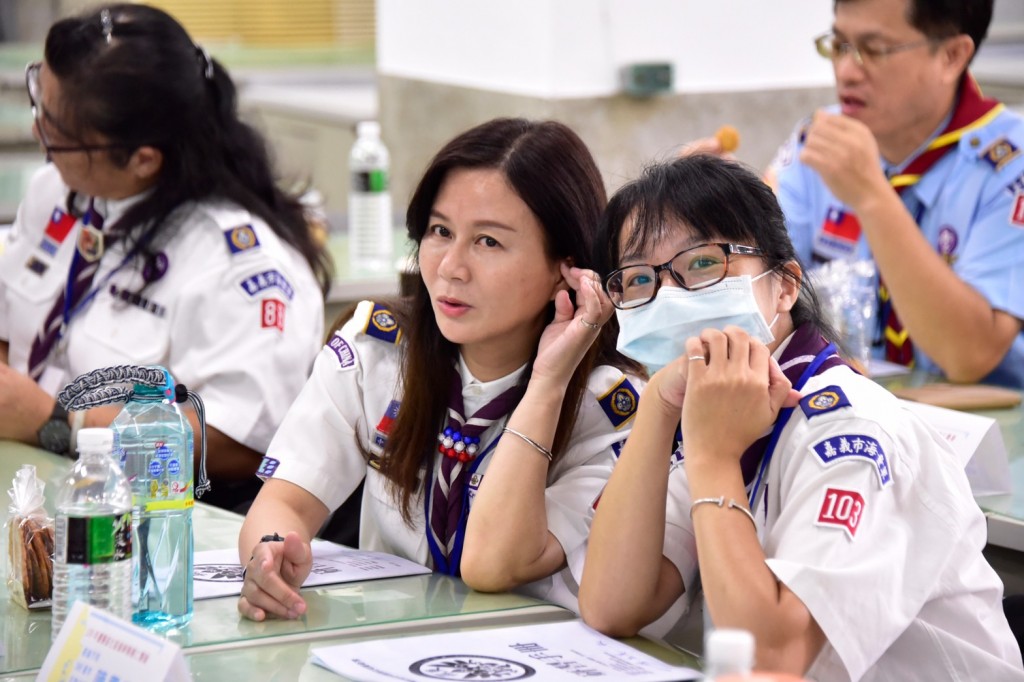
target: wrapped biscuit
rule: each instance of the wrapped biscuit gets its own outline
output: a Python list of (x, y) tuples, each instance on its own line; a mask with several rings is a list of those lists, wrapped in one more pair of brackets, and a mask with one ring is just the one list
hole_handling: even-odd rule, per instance
[(16, 473), (12, 486), (8, 493), (11, 499), (6, 534), (8, 541), (8, 555), (7, 588), (13, 600), (25, 608), (40, 608), (49, 606), (52, 590), (54, 539), (53, 519), (47, 516), (44, 506), (44, 483), (37, 477), (35, 466), (23, 465)]

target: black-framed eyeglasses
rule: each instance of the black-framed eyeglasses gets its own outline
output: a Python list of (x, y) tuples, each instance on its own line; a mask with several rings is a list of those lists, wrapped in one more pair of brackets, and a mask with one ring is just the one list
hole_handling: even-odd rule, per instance
[(668, 271), (676, 284), (687, 290), (698, 290), (717, 284), (728, 275), (729, 255), (760, 256), (764, 254), (759, 248), (727, 243), (706, 243), (682, 250), (670, 260), (660, 265), (641, 264), (628, 266), (609, 273), (604, 279), (604, 289), (617, 309), (631, 309), (647, 304), (656, 297), (661, 285), (661, 272)]
[(939, 39), (931, 38), (894, 45), (877, 44), (871, 43), (859, 44), (839, 39), (833, 32), (828, 32), (815, 38), (814, 43), (818, 54), (822, 57), (836, 62), (847, 54), (851, 55), (855, 63), (860, 67), (873, 66), (881, 62), (891, 54), (910, 50), (939, 42)]
[(27, 65), (25, 74), (26, 86), (36, 129), (42, 145), (46, 152), (48, 159), (51, 154), (60, 153), (103, 151), (121, 148), (128, 148), (129, 145), (119, 143), (97, 144), (63, 145), (54, 145), (49, 142), (45, 130), (47, 126), (55, 128), (62, 134), (70, 138), (75, 137), (61, 128), (44, 110), (41, 104), (42, 99), (39, 78), (41, 62), (32, 62)]

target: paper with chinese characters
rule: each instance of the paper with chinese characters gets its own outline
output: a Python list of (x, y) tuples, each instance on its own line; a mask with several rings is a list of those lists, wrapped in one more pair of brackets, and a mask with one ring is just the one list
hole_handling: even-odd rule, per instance
[(595, 678), (620, 681), (659, 682), (701, 679), (701, 673), (692, 669), (669, 665), (624, 643), (604, 636), (577, 620), (547, 624), (476, 630), (363, 642), (312, 649), (313, 662), (347, 678), (364, 682), (421, 682), (425, 679), (438, 680), (529, 680), (533, 682), (554, 682)]
[[(306, 587), (430, 573), (430, 569), (411, 561), (385, 553), (361, 551), (324, 541), (312, 542), (313, 566), (310, 574), (302, 587)], [(243, 567), (239, 564), (237, 549), (197, 551), (194, 560), (194, 599), (199, 600), (241, 594)]]
[(49, 682), (68, 682), (101, 680), (127, 682), (187, 682), (192, 678), (178, 645), (97, 608), (75, 601), (35, 680)]

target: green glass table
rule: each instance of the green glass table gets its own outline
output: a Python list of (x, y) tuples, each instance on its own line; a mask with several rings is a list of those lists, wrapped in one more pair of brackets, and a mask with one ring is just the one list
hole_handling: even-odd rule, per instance
[[(196, 601), (193, 621), (186, 627), (166, 635), (185, 648), (188, 655), (283, 645), (307, 646), (311, 642), (357, 636), (425, 632), (444, 627), (474, 627), (483, 625), (536, 623), (573, 618), (572, 612), (536, 599), (515, 594), (484, 594), (473, 591), (459, 580), (439, 574), (432, 574), (311, 588), (303, 591), (309, 609), (303, 618), (294, 621), (274, 620), (258, 623), (241, 618), (236, 609), (236, 596)], [(38, 670), (51, 643), (50, 610), (28, 611), (10, 601), (5, 584), (0, 584), (0, 622), (4, 622), (2, 640), (6, 654), (0, 658), (0, 675)], [(0, 441), (0, 481), (7, 490), (16, 470), (24, 463), (34, 464), (41, 479), (45, 481), (50, 513), (57, 483), (70, 464), (70, 460), (22, 444)], [(239, 515), (198, 503), (193, 516), (197, 550), (235, 548), (242, 519)], [(8, 510), (3, 504), (0, 521), (6, 521)], [(7, 552), (6, 536), (2, 545)], [(258, 679), (271, 679), (261, 674)]]

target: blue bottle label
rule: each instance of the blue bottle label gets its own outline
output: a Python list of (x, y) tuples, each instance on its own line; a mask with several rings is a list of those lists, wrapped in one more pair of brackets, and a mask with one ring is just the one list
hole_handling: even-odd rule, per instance
[(158, 460), (152, 460), (149, 465), (149, 472), (152, 477), (159, 477), (163, 470), (163, 464)]

